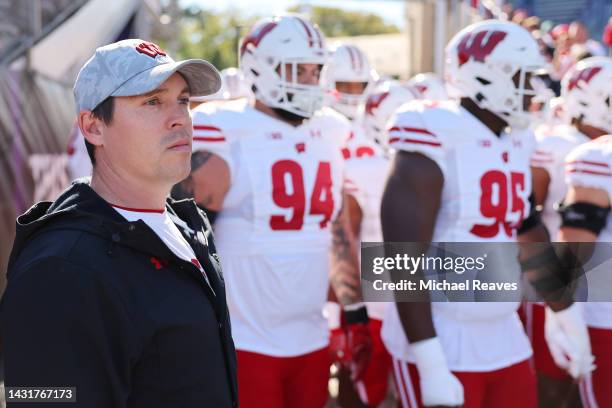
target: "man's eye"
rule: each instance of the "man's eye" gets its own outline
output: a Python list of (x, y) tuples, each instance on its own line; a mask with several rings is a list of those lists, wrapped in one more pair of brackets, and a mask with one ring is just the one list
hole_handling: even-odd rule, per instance
[(159, 104), (160, 104), (160, 102), (158, 98), (153, 98), (146, 101), (145, 104), (149, 106), (155, 106)]
[(179, 103), (182, 104), (188, 105), (189, 103), (189, 97), (185, 97), (183, 98), (179, 98)]

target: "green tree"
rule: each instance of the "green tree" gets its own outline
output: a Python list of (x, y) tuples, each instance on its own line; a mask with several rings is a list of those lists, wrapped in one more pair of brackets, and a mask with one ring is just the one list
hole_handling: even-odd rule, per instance
[(256, 17), (244, 18), (239, 12), (232, 10), (226, 12), (216, 13), (193, 7), (184, 10), (181, 19), (181, 28), (179, 38), (178, 58), (202, 58), (208, 60), (220, 70), (231, 66), (237, 66), (237, 52), (238, 40), (257, 19)]
[[(220, 70), (238, 64), (237, 50), (239, 37), (244, 35), (249, 29), (260, 17), (256, 16), (246, 17), (235, 9), (219, 13), (203, 10), (195, 6), (183, 9), (179, 24), (178, 47), (176, 58), (184, 59), (189, 58), (202, 58), (208, 60)], [(398, 32), (399, 30), (395, 25), (386, 23), (382, 18), (374, 14), (358, 12), (348, 12), (337, 8), (319, 7), (312, 7), (311, 12), (312, 19), (322, 29), (326, 36), (348, 36), (377, 34)], [(288, 11), (297, 11), (298, 7), (294, 7)], [(161, 46), (168, 45), (161, 39)]]
[[(386, 23), (380, 16), (370, 13), (346, 11), (338, 8), (322, 7), (312, 7), (310, 12), (312, 21), (319, 26), (326, 36), (331, 37), (346, 36), (369, 35), (391, 33), (399, 32), (399, 28), (392, 24)], [(289, 8), (289, 11), (296, 12), (300, 12), (300, 6)]]

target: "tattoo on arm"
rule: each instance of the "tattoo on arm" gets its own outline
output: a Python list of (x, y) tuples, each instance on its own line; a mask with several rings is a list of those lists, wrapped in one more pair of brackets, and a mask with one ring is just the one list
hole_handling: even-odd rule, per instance
[[(193, 181), (192, 175), (190, 174), (187, 178), (173, 186), (171, 192), (171, 196), (175, 199), (179, 199), (194, 198), (195, 194), (195, 187)], [(197, 151), (191, 155), (191, 174), (192, 173), (202, 167), (213, 155), (212, 153), (205, 151)], [(212, 200), (212, 196), (208, 196), (202, 203), (197, 203), (206, 206), (206, 203), (210, 204)]]
[(334, 254), (337, 259), (340, 260), (350, 259), (350, 242), (347, 236), (347, 232), (345, 229), (344, 217), (338, 217), (332, 224), (332, 245), (334, 250)]
[(193, 153), (191, 157), (191, 170), (192, 174), (194, 172), (204, 165), (213, 155), (214, 154), (207, 151), (198, 151), (194, 153)]
[(361, 301), (360, 278), (356, 250), (353, 242), (347, 215), (346, 208), (343, 206), (338, 217), (332, 224), (332, 250), (331, 259), (332, 261), (330, 282), (338, 300), (343, 305), (352, 304)]

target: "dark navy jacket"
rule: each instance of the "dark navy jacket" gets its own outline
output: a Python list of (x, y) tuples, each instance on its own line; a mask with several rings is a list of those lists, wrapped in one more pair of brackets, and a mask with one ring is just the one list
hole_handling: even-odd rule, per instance
[[(41, 201), (17, 219), (17, 234), (9, 263), (7, 288), (0, 306), (0, 325), (5, 361), (5, 386), (75, 386), (77, 402), (52, 406), (105, 408), (114, 407), (237, 407), (236, 361), (221, 269), (207, 218), (192, 200), (167, 201), (166, 211), (188, 224), (177, 225), (193, 249), (209, 280), (212, 290), (196, 266), (175, 256), (143, 221), (128, 222), (86, 184), (76, 182), (53, 203)], [(20, 408), (31, 404), (18, 403)]]

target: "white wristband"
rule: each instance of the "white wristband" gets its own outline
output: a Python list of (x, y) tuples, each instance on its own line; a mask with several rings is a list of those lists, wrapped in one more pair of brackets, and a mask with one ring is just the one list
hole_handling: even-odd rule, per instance
[(555, 312), (554, 313), (557, 319), (561, 322), (569, 323), (573, 325), (574, 323), (582, 324), (583, 319), (582, 316), (582, 309), (578, 303), (575, 302), (567, 308), (559, 311)]
[(342, 311), (340, 305), (335, 302), (326, 302), (323, 311), (324, 316), (328, 321), (328, 329), (333, 330), (338, 329), (341, 325), (341, 315)]
[(440, 341), (437, 337), (435, 337), (409, 344), (412, 348), (415, 358), (417, 367), (420, 375), (424, 377), (434, 376), (441, 371), (447, 372), (449, 371), (443, 350), (442, 349)]

